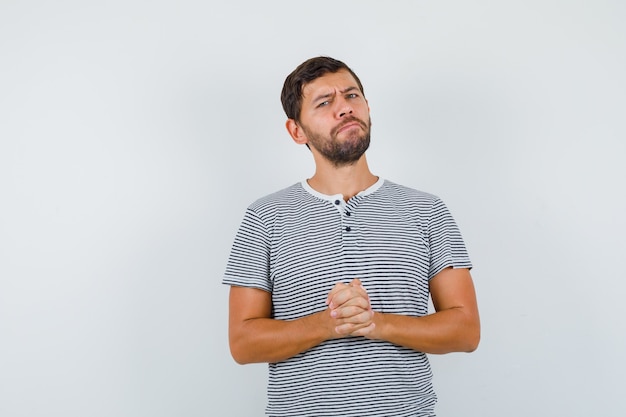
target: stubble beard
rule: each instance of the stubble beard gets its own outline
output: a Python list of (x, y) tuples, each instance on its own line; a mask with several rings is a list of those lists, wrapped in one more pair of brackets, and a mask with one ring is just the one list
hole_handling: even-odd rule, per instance
[[(346, 166), (355, 164), (367, 150), (370, 144), (371, 119), (366, 123), (359, 119), (353, 117), (345, 120), (343, 123), (331, 130), (329, 137), (322, 134), (311, 132), (305, 129), (309, 141), (309, 145), (316, 149), (324, 158), (336, 167)], [(349, 132), (348, 136), (342, 140), (337, 140), (337, 131), (347, 124), (356, 121), (360, 125), (363, 131), (353, 131)]]

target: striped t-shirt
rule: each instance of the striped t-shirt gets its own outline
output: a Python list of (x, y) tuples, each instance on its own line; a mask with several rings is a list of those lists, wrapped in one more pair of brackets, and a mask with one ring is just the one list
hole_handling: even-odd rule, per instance
[[(273, 317), (280, 320), (291, 320), (324, 310), (327, 295), (337, 282), (347, 283), (358, 277), (367, 291), (374, 311), (422, 317), (428, 313), (429, 279), (446, 267), (471, 268), (471, 263), (457, 225), (443, 202), (435, 196), (380, 179), (374, 185), (345, 202), (341, 195), (329, 196), (316, 192), (304, 181), (258, 200), (248, 207), (234, 241), (223, 280), (223, 284), (261, 289), (272, 293)], [(359, 337), (348, 337), (324, 342), (285, 361), (269, 364), (267, 416), (359, 417), (372, 416), (433, 416), (436, 398), (431, 381), (431, 369), (425, 354), (387, 342)]]

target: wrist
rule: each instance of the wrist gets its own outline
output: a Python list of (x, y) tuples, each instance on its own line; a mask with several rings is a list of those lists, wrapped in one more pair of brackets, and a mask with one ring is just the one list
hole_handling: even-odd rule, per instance
[(324, 310), (319, 312), (312, 315), (313, 323), (310, 323), (314, 329), (315, 335), (316, 333), (320, 340), (320, 342), (340, 337), (337, 333), (335, 329), (336, 325), (336, 321), (332, 318), (330, 313), (331, 311), (328, 307)]
[(385, 314), (377, 311), (372, 311), (373, 313), (372, 321), (374, 324), (374, 328), (371, 334), (371, 339), (376, 339), (380, 340), (384, 339), (385, 324)]

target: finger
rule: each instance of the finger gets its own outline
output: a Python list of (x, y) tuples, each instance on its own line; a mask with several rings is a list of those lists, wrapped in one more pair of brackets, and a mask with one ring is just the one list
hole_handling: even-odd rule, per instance
[(328, 303), (327, 303), (330, 308), (336, 308), (342, 305), (352, 299), (355, 295), (354, 289), (345, 283), (344, 287), (341, 287), (334, 289), (331, 292), (328, 297)]
[(374, 325), (373, 321), (368, 323), (363, 323), (359, 324), (347, 323), (341, 324), (335, 327), (336, 333), (343, 336), (348, 335), (360, 335), (369, 334), (373, 329), (372, 325)]
[(367, 292), (365, 288), (359, 278), (355, 278), (348, 284), (340, 282), (336, 283), (325, 301), (326, 305), (330, 304), (331, 300), (339, 293), (351, 288), (357, 289), (357, 290), (361, 291), (364, 296), (367, 296)]
[(369, 296), (366, 289), (362, 283), (360, 279), (356, 278), (350, 282), (350, 286), (359, 290), (369, 299)]
[(369, 297), (365, 289), (361, 286), (356, 287), (349, 285), (345, 285), (344, 287), (340, 287), (332, 290), (327, 299), (327, 305), (332, 308), (336, 308), (345, 304), (351, 304), (353, 299), (354, 300), (361, 298), (365, 300), (369, 305)]
[(331, 301), (335, 296), (335, 295), (348, 287), (348, 284), (347, 284), (339, 282), (334, 285), (334, 286), (329, 293), (325, 302), (327, 306), (328, 305), (329, 305)]
[(371, 324), (365, 327), (360, 328), (349, 334), (352, 336), (362, 336), (366, 337), (372, 335), (373, 332), (375, 328), (376, 327), (374, 322), (371, 323)]
[[(358, 308), (353, 310), (349, 315), (345, 315), (341, 317), (336, 318), (338, 325), (349, 324), (359, 325), (362, 324), (367, 324), (371, 322), (373, 318), (373, 310), (367, 309), (362, 309)], [(339, 315), (342, 312), (338, 312)], [(332, 311), (331, 314), (332, 317)]]
[(365, 312), (372, 310), (368, 301), (364, 299), (353, 299), (349, 304), (347, 303), (337, 308), (331, 309), (330, 313), (331, 317), (338, 319), (343, 319), (353, 317)]

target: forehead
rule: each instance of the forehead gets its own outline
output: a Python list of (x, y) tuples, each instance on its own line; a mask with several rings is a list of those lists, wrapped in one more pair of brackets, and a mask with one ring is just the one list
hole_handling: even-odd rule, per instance
[(320, 77), (305, 85), (303, 89), (303, 97), (308, 100), (313, 99), (320, 94), (329, 94), (334, 92), (341, 91), (351, 87), (355, 87), (358, 88), (358, 84), (352, 75), (346, 69), (342, 69), (333, 73), (327, 73)]

